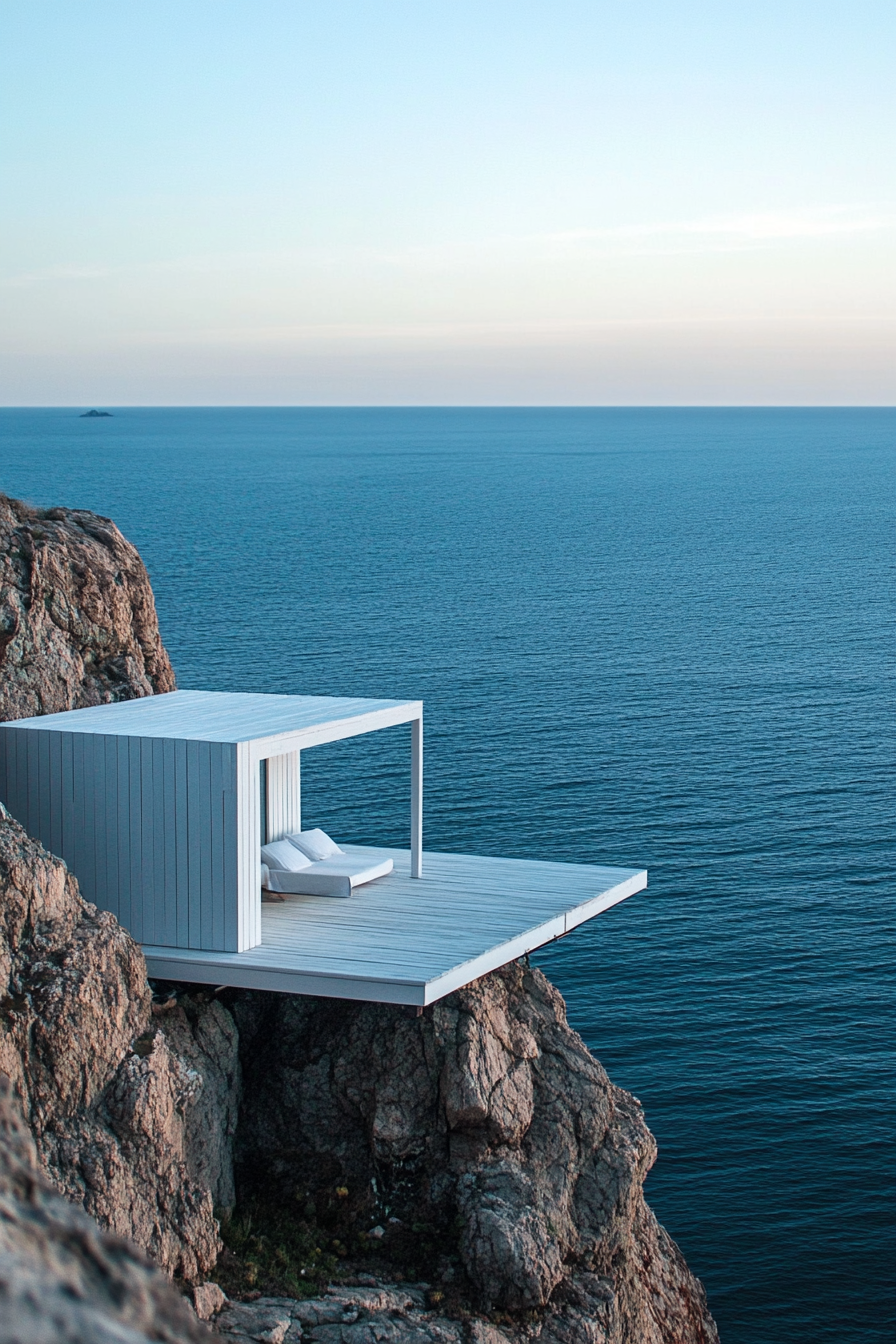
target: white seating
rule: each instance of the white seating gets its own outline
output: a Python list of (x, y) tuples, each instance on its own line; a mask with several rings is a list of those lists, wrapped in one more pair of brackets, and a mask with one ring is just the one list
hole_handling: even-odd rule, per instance
[[(313, 862), (287, 839), (262, 846), (262, 885), (271, 891), (281, 894), (297, 894), (347, 898), (355, 888), (390, 873), (393, 869), (393, 859), (387, 858), (373, 862), (343, 854), (334, 844), (332, 857)], [(320, 836), (329, 841), (323, 832), (315, 832), (315, 837)]]

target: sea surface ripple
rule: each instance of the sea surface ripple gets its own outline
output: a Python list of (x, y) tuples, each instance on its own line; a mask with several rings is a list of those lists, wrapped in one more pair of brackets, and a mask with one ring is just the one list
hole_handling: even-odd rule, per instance
[[(724, 1344), (879, 1344), (894, 1339), (892, 1149), (892, 843), (895, 412), (883, 410), (119, 410), (110, 419), (80, 420), (74, 410), (0, 411), (2, 490), (38, 503), (86, 507), (112, 517), (141, 550), (153, 579), (163, 633), (182, 687), (424, 698), (427, 722), (426, 845), (431, 849), (648, 867), (650, 888), (537, 956), (567, 999), (571, 1019), (617, 1081), (639, 1095), (661, 1148), (647, 1197), (705, 1283)], [(407, 730), (310, 751), (303, 761), (306, 817), (348, 841), (406, 844)]]

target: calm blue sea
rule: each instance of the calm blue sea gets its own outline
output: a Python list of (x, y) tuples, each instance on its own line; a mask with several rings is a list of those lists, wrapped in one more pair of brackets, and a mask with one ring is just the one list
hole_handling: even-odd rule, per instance
[[(0, 489), (39, 504), (81, 506), (111, 516), (143, 552), (155, 588), (162, 629), (181, 687), (424, 698), (427, 717), (427, 848), (649, 867), (651, 888), (538, 956), (567, 999), (571, 1018), (617, 1082), (638, 1094), (661, 1147), (647, 1196), (706, 1285), (725, 1344), (892, 1344), (894, 1327), (892, 1016), (887, 993), (893, 956), (892, 813), (896, 412), (885, 410), (137, 410), (91, 422), (60, 409), (0, 412)], [(312, 751), (304, 760), (306, 817), (346, 840), (406, 844), (406, 734), (398, 731)]]

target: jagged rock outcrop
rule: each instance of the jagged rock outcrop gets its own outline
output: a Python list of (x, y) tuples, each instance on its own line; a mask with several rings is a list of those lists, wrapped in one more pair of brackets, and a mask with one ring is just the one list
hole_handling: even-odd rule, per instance
[(232, 1019), (217, 1002), (191, 1001), (192, 1022), (182, 1007), (155, 1018), (142, 952), (114, 918), (84, 901), (70, 872), (7, 815), (0, 816), (0, 1072), (10, 1079), (35, 1142), (42, 1169), (58, 1190), (95, 1217), (102, 1227), (136, 1242), (161, 1266), (190, 1280), (205, 1275), (215, 1262), (220, 1243), (212, 1202), (232, 1202), (231, 1146), (238, 1094), (236, 1036)]
[(175, 683), (170, 661), (161, 641), (151, 586), (143, 563), (134, 546), (124, 538), (112, 522), (87, 511), (56, 508), (40, 511), (0, 494), (0, 720), (9, 720), (174, 690)]
[(100, 1231), (91, 1219), (56, 1194), (38, 1171), (33, 1141), (14, 1105), (8, 1080), (0, 1077), (0, 1344), (149, 1344), (150, 1340), (186, 1344), (214, 1340), (211, 1330), (201, 1324), (169, 1282), (134, 1246)]
[(642, 1185), (657, 1152), (637, 1100), (611, 1083), (601, 1066), (567, 1023), (562, 998), (539, 971), (513, 964), (453, 994), (415, 1018), (399, 1008), (246, 992), (232, 1004), (241, 1035), (245, 1087), (239, 1149), (245, 1180), (325, 1201), (336, 1186), (349, 1191), (358, 1220), (458, 1223), (460, 1256), (475, 1291), (484, 1307), (516, 1310), (553, 1305), (541, 1328), (543, 1340), (710, 1344), (717, 1337), (701, 1286), (644, 1202)]

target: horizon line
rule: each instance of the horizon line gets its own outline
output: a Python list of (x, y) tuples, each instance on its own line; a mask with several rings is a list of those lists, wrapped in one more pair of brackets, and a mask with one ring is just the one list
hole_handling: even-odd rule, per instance
[(333, 402), (183, 403), (48, 402), (44, 403), (0, 403), (0, 411), (21, 411), (106, 409), (122, 411), (169, 410), (193, 411), (210, 410), (321, 410), (344, 411), (354, 410), (379, 411), (409, 410), (470, 411), (585, 410), (678, 411), (701, 410), (742, 410), (746, 411), (769, 410), (820, 411), (843, 410), (896, 410), (896, 402), (856, 402), (820, 403), (774, 402), (637, 402), (542, 402), (524, 403), (520, 402), (420, 403)]

